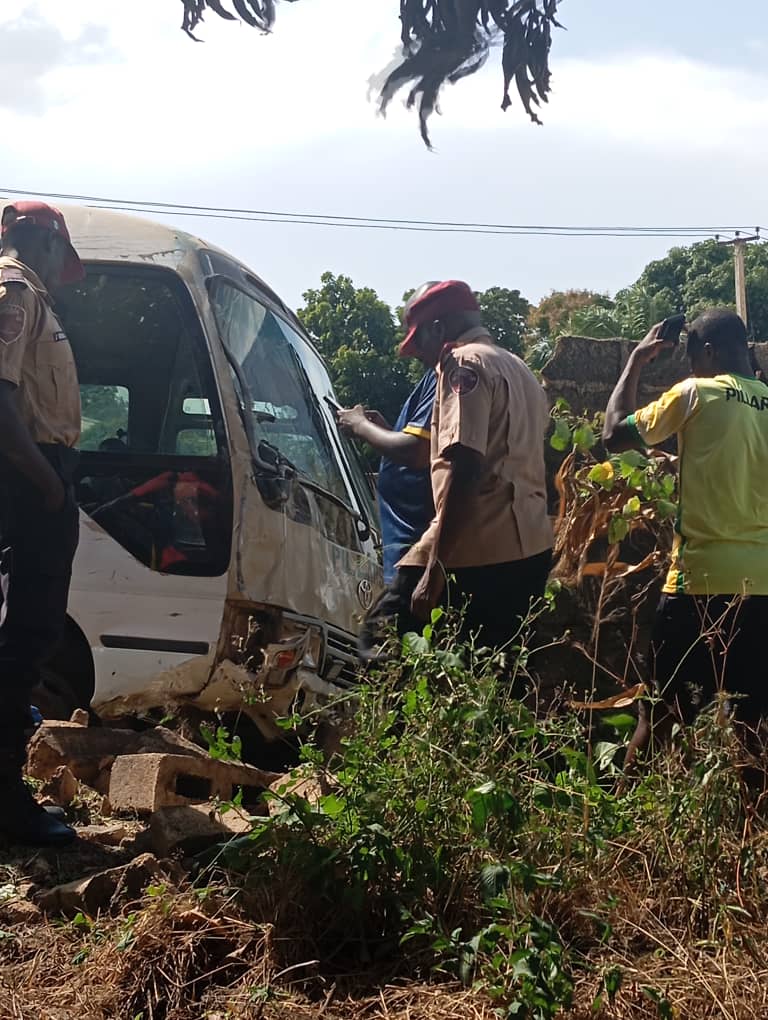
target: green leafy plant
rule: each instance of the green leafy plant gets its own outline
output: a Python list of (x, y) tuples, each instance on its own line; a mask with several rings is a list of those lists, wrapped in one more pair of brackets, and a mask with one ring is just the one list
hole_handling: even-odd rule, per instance
[(238, 735), (231, 736), (227, 728), (220, 724), (215, 727), (205, 722), (200, 725), (200, 732), (207, 745), (209, 756), (215, 760), (233, 762), (238, 762), (242, 760), (242, 741)]

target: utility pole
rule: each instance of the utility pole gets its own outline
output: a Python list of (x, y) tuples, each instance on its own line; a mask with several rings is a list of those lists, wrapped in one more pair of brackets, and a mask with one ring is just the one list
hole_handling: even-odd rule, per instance
[(733, 246), (736, 304), (737, 312), (748, 329), (748, 315), (745, 268), (745, 252), (747, 243), (754, 240), (760, 240), (759, 227), (754, 235), (744, 237), (737, 230), (733, 239), (720, 242), (725, 245)]

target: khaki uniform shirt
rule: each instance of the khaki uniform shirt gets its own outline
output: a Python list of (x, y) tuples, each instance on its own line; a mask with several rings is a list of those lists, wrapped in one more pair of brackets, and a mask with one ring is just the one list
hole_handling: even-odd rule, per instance
[(49, 294), (37, 275), (22, 263), (7, 257), (0, 257), (0, 378), (16, 386), (16, 400), (21, 417), (36, 443), (58, 444), (73, 448), (79, 440), (81, 421), (80, 394), (74, 358), (67, 336), (53, 310)]
[[(445, 567), (450, 568), (482, 566), (520, 560), (543, 552), (552, 547), (553, 537), (547, 510), (544, 456), (544, 438), (549, 422), (549, 410), (543, 389), (522, 360), (494, 344), (484, 328), (471, 329), (445, 351), (439, 369), (431, 437), (431, 468), (434, 500), (438, 516), (444, 506), (449, 476), (448, 450), (457, 444), (477, 452), (483, 459), (482, 472), (473, 489), (462, 495), (466, 526)], [(426, 565), (437, 533), (437, 517), (420, 540), (400, 562), (398, 566)]]

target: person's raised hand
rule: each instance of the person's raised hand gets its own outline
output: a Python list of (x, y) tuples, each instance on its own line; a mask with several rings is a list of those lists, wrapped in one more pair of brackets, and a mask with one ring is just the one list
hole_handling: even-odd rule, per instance
[(658, 336), (663, 324), (661, 322), (654, 325), (636, 347), (632, 353), (632, 357), (642, 365), (651, 363), (664, 351), (674, 349), (678, 342), (673, 339), (662, 339)]

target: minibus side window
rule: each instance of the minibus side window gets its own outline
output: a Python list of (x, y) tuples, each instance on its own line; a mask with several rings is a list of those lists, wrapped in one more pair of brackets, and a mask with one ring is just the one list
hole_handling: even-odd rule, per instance
[(164, 269), (90, 265), (86, 279), (62, 295), (59, 311), (73, 348), (80, 381), (82, 409), (81, 452), (76, 488), (79, 505), (112, 539), (144, 565), (159, 572), (200, 576), (218, 576), (229, 569), (232, 531), (232, 489), (225, 428), (212, 367), (200, 321), (186, 289), (175, 273)]

